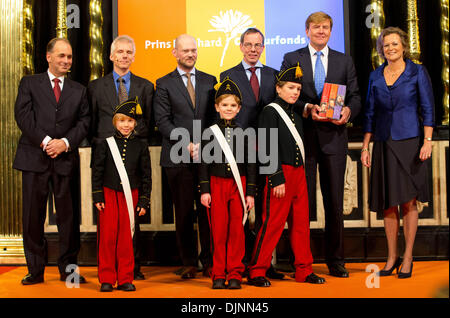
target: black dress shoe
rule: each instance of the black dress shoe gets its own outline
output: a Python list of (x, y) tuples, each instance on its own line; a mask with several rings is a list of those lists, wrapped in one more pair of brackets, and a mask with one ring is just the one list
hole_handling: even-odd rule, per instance
[(271, 286), (271, 284), (269, 280), (262, 276), (257, 276), (259, 277), (249, 278), (248, 276), (247, 280), (249, 285), (252, 285), (258, 287), (267, 287)]
[(266, 277), (270, 278), (271, 279), (276, 279), (281, 280), (283, 279), (285, 275), (284, 274), (277, 271), (275, 269), (273, 266), (270, 266), (266, 273)]
[(212, 289), (226, 289), (225, 280), (226, 279), (217, 279), (213, 281)]
[(112, 284), (106, 283), (102, 283), (101, 285), (100, 292), (112, 292), (113, 290), (113, 288)]
[(143, 273), (139, 271), (140, 272), (135, 272), (134, 275), (134, 280), (145, 280), (145, 277)]
[[(398, 271), (398, 278), (401, 279), (410, 278), (412, 275), (413, 267), (413, 263), (411, 263), (411, 267), (409, 272), (402, 272), (401, 269)], [(403, 266), (402, 267), (403, 269)]]
[[(87, 283), (86, 279), (83, 276), (76, 273), (67, 274), (63, 273), (65, 274), (60, 274), (60, 281), (67, 281), (67, 278), (69, 278), (71, 282), (83, 284)], [(70, 278), (69, 276), (70, 274)]]
[(188, 266), (190, 267), (186, 267), (181, 274), (181, 278), (186, 279), (191, 279), (196, 277), (197, 269), (197, 268), (193, 266)]
[(339, 277), (343, 278), (347, 278), (349, 277), (349, 273), (344, 266), (339, 264), (334, 264), (336, 265), (330, 265), (329, 268), (329, 272), (331, 276)]
[(135, 286), (131, 283), (123, 283), (125, 284), (119, 285), (117, 287), (118, 290), (127, 291), (136, 291), (136, 290)]
[(237, 279), (230, 279), (228, 282), (228, 289), (241, 289), (241, 281)]
[(45, 280), (44, 279), (43, 275), (39, 276), (34, 276), (30, 274), (28, 274), (21, 280), (22, 285), (31, 285), (41, 283)]
[(390, 276), (395, 269), (396, 269), (397, 273), (399, 272), (399, 268), (401, 264), (401, 260), (398, 256), (393, 266), (389, 269), (385, 270), (386, 269), (381, 270), (378, 272), (378, 276)]
[(317, 274), (312, 273), (305, 278), (305, 282), (313, 284), (323, 284), (325, 283), (325, 279), (316, 275)]

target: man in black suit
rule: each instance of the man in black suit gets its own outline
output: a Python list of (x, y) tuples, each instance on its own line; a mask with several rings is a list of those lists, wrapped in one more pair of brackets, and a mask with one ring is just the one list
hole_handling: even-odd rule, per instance
[(65, 77), (72, 64), (72, 47), (67, 39), (55, 38), (48, 43), (46, 57), (49, 67), (47, 72), (23, 77), (19, 86), (15, 107), (15, 119), (22, 133), (12, 168), (22, 171), (23, 213), (23, 237), (25, 254), (29, 273), (21, 280), (24, 286), (43, 282), (47, 255), (47, 246), (44, 234), (47, 201), (49, 194), (49, 183), (52, 187), (57, 215), (56, 219), (59, 235), (59, 251), (58, 266), (61, 281), (76, 278), (73, 282), (86, 283), (84, 277), (75, 272), (71, 274), (71, 264), (77, 264), (77, 256), (80, 246), (79, 217), (77, 212), (73, 209), (70, 185), (74, 170), (79, 163), (78, 146), (87, 134), (89, 126), (89, 108), (85, 87)]
[[(241, 34), (240, 41), (240, 49), (243, 55), (243, 60), (237, 65), (221, 73), (220, 76), (221, 83), (227, 76), (241, 89), (242, 101), (241, 109), (236, 117), (236, 121), (241, 128), (245, 129), (251, 127), (256, 129), (258, 117), (262, 109), (274, 100), (276, 96), (275, 86), (277, 70), (262, 64), (259, 59), (264, 50), (264, 36), (261, 31), (255, 28), (250, 28)], [(246, 251), (245, 264), (250, 260), (256, 235), (262, 223), (262, 215), (261, 211), (262, 205), (262, 191), (258, 191), (255, 201), (255, 232), (251, 231), (247, 223), (245, 230), (246, 234)], [(281, 279), (285, 276), (275, 271), (271, 265), (266, 275), (270, 278)], [(258, 189), (264, 189), (265, 178), (261, 177), (258, 183)]]
[[(118, 105), (132, 97), (137, 96), (143, 113), (138, 120), (136, 131), (138, 137), (148, 142), (152, 131), (152, 127), (150, 127), (152, 102), (154, 90), (154, 85), (146, 79), (137, 76), (130, 72), (130, 67), (134, 61), (136, 49), (134, 41), (130, 36), (123, 35), (115, 38), (111, 45), (110, 59), (113, 63), (113, 72), (103, 77), (90, 82), (88, 85), (88, 98), (91, 110), (91, 124), (89, 136), (88, 138), (93, 148), (97, 143), (110, 136), (114, 135), (115, 129), (112, 123), (113, 113), (115, 109)], [(146, 279), (140, 269), (140, 259), (142, 240), (140, 233), (139, 216), (136, 214), (135, 223), (135, 234), (133, 238), (134, 253), (135, 257), (134, 280), (140, 280)]]
[[(283, 70), (299, 63), (303, 71), (303, 85), (298, 104), (305, 120), (304, 124), (307, 180), (310, 210), (311, 215), (316, 211), (316, 176), (317, 166), (319, 166), (320, 182), (325, 213), (326, 262), (331, 275), (339, 277), (349, 277), (348, 272), (345, 267), (343, 241), (343, 205), (344, 177), (346, 166), (346, 158), (348, 147), (348, 140), (346, 126), (347, 122), (353, 120), (360, 111), (361, 103), (355, 68), (351, 57), (330, 49), (327, 44), (331, 34), (332, 26), (332, 19), (327, 13), (317, 12), (310, 15), (305, 23), (306, 33), (311, 42), (307, 47), (285, 54), (282, 66)], [(329, 120), (320, 118), (318, 112), (324, 82), (346, 85), (346, 94), (345, 103), (339, 120)]]
[[(193, 159), (194, 153), (198, 146), (200, 136), (195, 136), (194, 131), (202, 132), (215, 119), (214, 96), (214, 86), (217, 82), (215, 77), (202, 72), (195, 68), (197, 57), (197, 47), (195, 38), (188, 35), (180, 35), (175, 42), (175, 46), (172, 52), (177, 61), (177, 68), (173, 71), (156, 81), (156, 89), (154, 101), (154, 110), (156, 123), (162, 136), (162, 149), (160, 163), (166, 173), (175, 208), (176, 237), (180, 255), (184, 267), (181, 272), (182, 278), (194, 278), (197, 270), (197, 247), (193, 225), (195, 217), (194, 212), (194, 200), (196, 203), (201, 250), (199, 257), (204, 269), (204, 274), (208, 275), (212, 260), (210, 248), (210, 234), (206, 211), (200, 203), (197, 168), (199, 162)], [(171, 152), (173, 146), (179, 144), (179, 140), (171, 140), (170, 135), (177, 128), (185, 129), (187, 142), (182, 146), (182, 151), (188, 149), (187, 160), (179, 162), (174, 158), (177, 154)], [(201, 127), (195, 126), (194, 121), (201, 123)]]

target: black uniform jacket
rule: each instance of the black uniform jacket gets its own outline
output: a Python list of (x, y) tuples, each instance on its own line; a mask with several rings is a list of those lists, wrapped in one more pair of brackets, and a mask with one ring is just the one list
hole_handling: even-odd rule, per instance
[[(150, 201), (151, 188), (152, 186), (150, 157), (147, 142), (136, 137), (134, 132), (127, 138), (123, 137), (117, 130), (114, 138), (116, 142), (127, 172), (131, 189), (138, 189), (139, 193), (137, 206), (148, 209)], [(110, 150), (105, 138), (94, 150), (92, 170), (92, 183), (93, 199), (94, 203), (104, 202), (103, 186), (118, 191), (123, 191), (121, 181)]]
[[(278, 138), (276, 147), (278, 155), (270, 154), (271, 159), (277, 157), (277, 171), (269, 176), (269, 186), (274, 187), (285, 183), (285, 179), (281, 164), (297, 167), (302, 166), (303, 162), (300, 150), (295, 141), (295, 140), (286, 124), (277, 111), (272, 106), (266, 106), (263, 110), (259, 118), (259, 128), (262, 128), (266, 129), (266, 152), (268, 153), (271, 148), (270, 145), (270, 128), (278, 128)], [(301, 115), (294, 111), (294, 105), (289, 104), (279, 97), (277, 97), (274, 102), (281, 106), (294, 124), (303, 141), (303, 124)]]
[[(255, 162), (249, 164), (249, 151), (257, 151), (253, 148), (248, 150), (248, 138), (240, 139), (233, 133), (235, 128), (238, 128), (235, 119), (229, 121), (221, 119), (216, 121), (216, 123), (224, 135), (233, 152), (241, 176), (246, 176), (246, 195), (251, 196), (255, 196), (256, 192), (257, 171), (256, 154), (253, 157)], [(201, 193), (210, 193), (210, 176), (215, 176), (225, 178), (234, 178), (229, 163), (225, 160), (225, 156), (222, 150), (221, 159), (220, 163), (205, 163), (202, 157), (202, 162), (199, 166), (199, 180)], [(243, 162), (239, 163), (237, 151), (241, 151), (244, 150)], [(221, 148), (213, 134), (212, 137), (211, 142), (216, 143), (214, 149), (221, 149)], [(204, 141), (200, 150), (201, 151), (208, 142)], [(242, 145), (238, 145), (237, 142), (242, 142), (244, 139), (244, 148)], [(210, 128), (208, 128), (205, 134), (209, 133)]]

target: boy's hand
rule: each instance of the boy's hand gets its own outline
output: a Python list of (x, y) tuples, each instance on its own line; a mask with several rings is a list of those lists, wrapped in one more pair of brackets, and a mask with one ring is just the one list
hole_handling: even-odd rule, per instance
[(254, 206), (254, 197), (252, 196), (246, 196), (246, 203), (247, 211), (250, 211)]
[(201, 196), (201, 201), (202, 205), (203, 205), (208, 208), (210, 208), (211, 198), (211, 197), (210, 193), (203, 193)]
[(139, 212), (139, 216), (142, 216), (146, 214), (146, 210), (145, 208), (137, 207), (137, 211)]
[(280, 185), (273, 188), (273, 195), (277, 198), (283, 198), (285, 195), (285, 185), (284, 183)]
[(104, 210), (105, 206), (106, 205), (102, 202), (98, 202), (100, 203), (95, 203), (96, 208), (101, 212)]

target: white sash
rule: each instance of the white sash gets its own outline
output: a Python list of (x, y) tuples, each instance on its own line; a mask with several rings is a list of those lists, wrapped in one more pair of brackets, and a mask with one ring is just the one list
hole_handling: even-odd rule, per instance
[(244, 210), (243, 224), (244, 226), (248, 216), (248, 212), (246, 206), (241, 178), (240, 176), (238, 167), (231, 149), (224, 136), (217, 124), (210, 127), (212, 131), (217, 139), (229, 164), (239, 191), (243, 206)]
[(284, 121), (291, 133), (300, 149), (300, 151), (302, 156), (303, 164), (305, 164), (304, 144), (298, 132), (290, 118), (282, 108), (281, 106), (275, 103), (272, 103), (267, 106), (272, 106), (279, 114)]
[(114, 137), (110, 137), (106, 139), (108, 144), (121, 180), (127, 205), (130, 223), (132, 237), (134, 236), (135, 224), (134, 210), (133, 205), (132, 194), (130, 185), (127, 173), (123, 162), (121, 158), (119, 150), (116, 142), (115, 141)]

